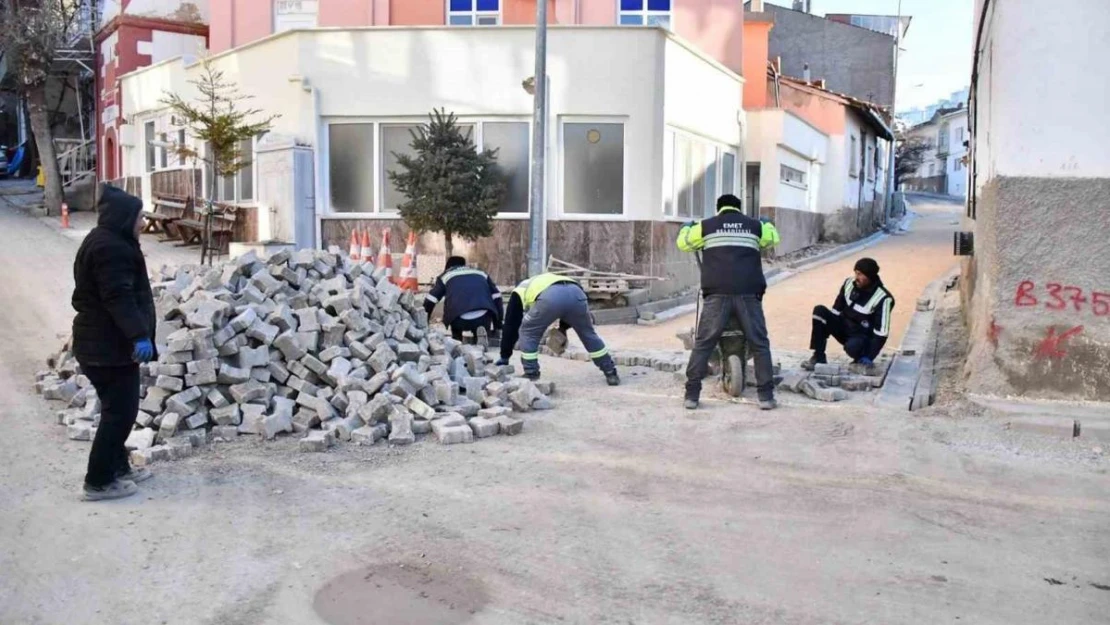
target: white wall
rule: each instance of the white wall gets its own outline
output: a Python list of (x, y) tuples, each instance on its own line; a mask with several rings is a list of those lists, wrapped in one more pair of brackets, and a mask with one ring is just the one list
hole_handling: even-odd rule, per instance
[[(505, 27), (493, 29), (403, 28), (300, 31), (279, 34), (213, 57), (212, 64), (236, 80), (241, 91), (254, 97), (250, 106), (278, 115), (272, 130), (317, 147), (323, 139), (316, 120), (424, 119), (433, 108), (443, 107), (462, 117), (529, 119), (533, 100), (520, 84), (533, 73), (534, 30), (529, 28)], [(647, 182), (662, 180), (662, 144), (667, 123), (724, 145), (738, 146), (741, 141), (738, 119), (742, 80), (661, 30), (616, 28), (552, 28), (548, 37), (548, 71), (550, 76), (547, 190), (549, 215), (560, 218), (559, 122), (581, 120), (623, 122), (625, 135), (624, 215), (592, 218), (650, 219), (662, 216), (661, 185)], [(185, 81), (199, 76), (201, 64), (186, 67), (178, 60), (137, 70), (124, 78), (124, 115), (129, 118), (159, 109), (164, 90), (173, 88), (188, 99), (195, 98), (195, 89)], [(321, 197), (326, 198), (326, 150), (316, 150)], [(134, 149), (124, 171), (141, 171), (142, 151)]]
[[(792, 113), (781, 109), (766, 109), (749, 112), (747, 116), (749, 125), (747, 162), (760, 161), (760, 204), (765, 207), (785, 208), (802, 211), (822, 211), (822, 205), (819, 200), (829, 156), (829, 137)], [(781, 165), (785, 165), (806, 173), (806, 181), (804, 185), (785, 182), (781, 179)]]
[(1106, 59), (1110, 54), (1110, 11), (1105, 0), (1074, 0), (1053, 9), (1039, 2), (993, 2), (985, 29), (977, 93), (978, 129), (977, 161), (979, 186), (997, 175), (1041, 177), (1110, 177), (1110, 125), (1105, 123), (1106, 103), (1110, 101), (1110, 81), (1106, 80)]
[(204, 56), (206, 51), (206, 42), (204, 37), (156, 30), (152, 32), (151, 49), (152, 64), (168, 60), (176, 57), (197, 58)]

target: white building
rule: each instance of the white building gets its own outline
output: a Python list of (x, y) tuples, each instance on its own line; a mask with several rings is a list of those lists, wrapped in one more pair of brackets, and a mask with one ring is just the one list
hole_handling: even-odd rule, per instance
[[(969, 329), (968, 384), (972, 393), (1110, 402), (1110, 182), (1110, 130), (1104, 115), (1110, 104), (1110, 83), (1105, 78), (1105, 60), (1110, 53), (1110, 13), (1104, 0), (1075, 0), (1047, 9), (1042, 3), (975, 1), (974, 80), (971, 97), (972, 127), (970, 196), (963, 230), (966, 253), (961, 284)], [(1084, 419), (1080, 436), (1087, 440), (1101, 419)]]
[(966, 108), (961, 107), (954, 109), (943, 109), (936, 112), (930, 120), (906, 130), (905, 136), (907, 140), (914, 139), (928, 146), (914, 175), (903, 179), (902, 188), (908, 191), (920, 191), (962, 197), (967, 195), (968, 113)]
[[(408, 28), (315, 29), (274, 35), (212, 57), (211, 62), (254, 98), (249, 105), (277, 115), (271, 135), (252, 147), (255, 164), (219, 186), (218, 199), (241, 204), (257, 225), (257, 238), (294, 241), (300, 246), (345, 245), (353, 227), (393, 228), (395, 240), (406, 231), (395, 210), (401, 198), (385, 175), (395, 164), (393, 153), (408, 150), (409, 131), (437, 107), (453, 112), (471, 129), (479, 147), (498, 147), (510, 194), (491, 238), (462, 250), (505, 283), (520, 277), (526, 265), (532, 97), (521, 86), (532, 75), (534, 29), (506, 26), (495, 29)], [(551, 28), (548, 41), (549, 103), (547, 172), (547, 254), (593, 267), (673, 277), (667, 287), (676, 289), (693, 282), (694, 263), (675, 250), (674, 241), (682, 221), (711, 214), (718, 194), (739, 191), (742, 78), (664, 29)], [(163, 158), (147, 139), (178, 133), (161, 101), (168, 90), (192, 100), (202, 65), (175, 59), (123, 76), (123, 115), (131, 129), (121, 135), (123, 176), (139, 178), (148, 200), (165, 174), (193, 165)], [(422, 249), (433, 254), (443, 248), (438, 236), (423, 236)]]

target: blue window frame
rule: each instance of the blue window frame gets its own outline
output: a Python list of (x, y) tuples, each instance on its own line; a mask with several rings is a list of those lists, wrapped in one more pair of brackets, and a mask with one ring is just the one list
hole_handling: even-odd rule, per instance
[(501, 0), (447, 0), (447, 24), (454, 26), (492, 26), (501, 24)]
[(673, 0), (618, 0), (618, 22), (622, 25), (656, 26), (671, 29), (671, 15)]

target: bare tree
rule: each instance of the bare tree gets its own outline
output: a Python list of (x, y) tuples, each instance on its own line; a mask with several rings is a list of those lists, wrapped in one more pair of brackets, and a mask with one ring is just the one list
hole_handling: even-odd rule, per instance
[(63, 196), (62, 180), (55, 150), (47, 96), (47, 86), (57, 50), (65, 44), (76, 27), (79, 3), (73, 0), (0, 0), (1, 19), (0, 24), (0, 47), (8, 61), (8, 66), (20, 95), (26, 99), (32, 131), (45, 178), (44, 203), (48, 215), (59, 215)]
[(252, 96), (242, 94), (236, 85), (206, 59), (203, 63), (202, 74), (198, 79), (190, 81), (200, 94), (194, 103), (189, 102), (176, 93), (166, 93), (162, 101), (175, 115), (181, 117), (189, 128), (189, 134), (204, 144), (204, 149), (200, 150), (189, 144), (175, 146), (175, 150), (181, 157), (203, 162), (212, 173), (209, 177), (208, 202), (204, 209), (206, 227), (202, 244), (202, 263), (204, 262), (210, 236), (211, 202), (215, 199), (217, 180), (222, 177), (231, 176), (250, 164), (250, 154), (243, 154), (239, 149), (241, 143), (268, 132), (276, 115), (261, 117), (262, 110), (239, 107)]
[(920, 137), (912, 136), (901, 138), (897, 144), (895, 154), (895, 167), (894, 172), (896, 190), (905, 178), (913, 176), (921, 165), (930, 146), (927, 140)]

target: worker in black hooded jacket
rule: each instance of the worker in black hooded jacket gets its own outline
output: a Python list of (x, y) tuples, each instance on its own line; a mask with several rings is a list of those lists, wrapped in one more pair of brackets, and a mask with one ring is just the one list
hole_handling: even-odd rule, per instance
[(814, 370), (815, 364), (827, 363), (826, 348), (829, 336), (834, 338), (844, 346), (846, 352), (856, 363), (870, 368), (883, 348), (889, 336), (895, 300), (883, 283), (879, 274), (880, 267), (876, 261), (870, 258), (862, 258), (854, 265), (854, 276), (849, 278), (842, 284), (832, 308), (817, 305), (813, 310), (813, 315), (810, 347), (813, 351), (811, 358), (802, 364), (803, 369)]
[(75, 287), (71, 302), (77, 313), (73, 323), (73, 354), (96, 390), (101, 406), (101, 416), (90, 454), (84, 488), (86, 500), (113, 499), (135, 494), (135, 484), (152, 476), (147, 468), (131, 468), (125, 444), (138, 414), (140, 385), (139, 364), (157, 359), (155, 346), (156, 313), (150, 284), (138, 237), (141, 226), (142, 201), (115, 187), (104, 186), (98, 207), (98, 225), (86, 236), (77, 253), (74, 265)]
[(438, 302), (443, 302), (443, 323), (450, 329), (455, 340), (463, 340), (463, 332), (472, 332), (476, 343), (483, 343), (490, 332), (501, 330), (503, 318), (502, 297), (499, 288), (485, 271), (467, 266), (465, 257), (452, 256), (447, 259), (444, 272), (437, 279), (424, 301), (424, 308), (430, 316)]

